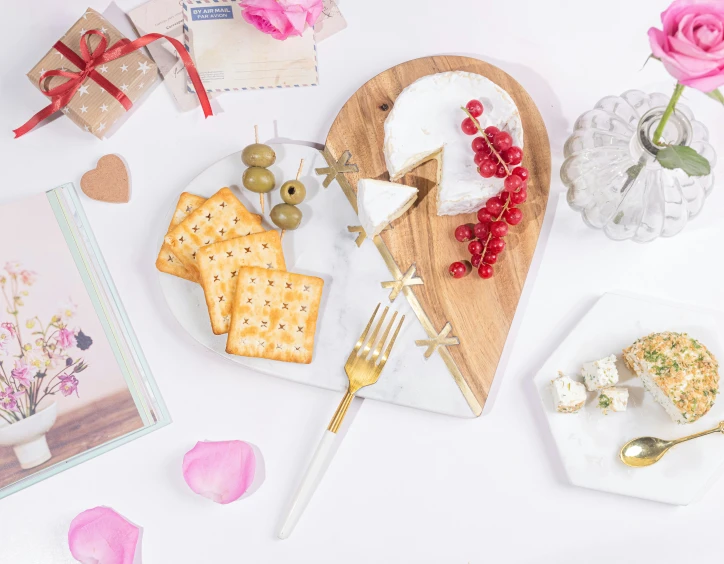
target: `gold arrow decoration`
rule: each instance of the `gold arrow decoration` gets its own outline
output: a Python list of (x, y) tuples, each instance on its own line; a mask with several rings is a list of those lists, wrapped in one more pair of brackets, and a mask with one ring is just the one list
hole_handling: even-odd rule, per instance
[(325, 189), (331, 184), (333, 180), (343, 178), (343, 174), (359, 171), (357, 164), (350, 164), (351, 154), (349, 150), (344, 151), (339, 159), (335, 160), (325, 145), (325, 147), (322, 153), (329, 166), (315, 169), (316, 175), (327, 175), (322, 184)]
[(447, 321), (446, 324), (438, 335), (430, 339), (416, 340), (415, 343), (418, 346), (425, 346), (427, 349), (424, 354), (425, 359), (429, 358), (441, 347), (445, 347), (460, 344), (459, 338), (452, 336), (448, 337), (448, 336), (452, 330), (451, 324)]
[(349, 233), (358, 233), (355, 241), (357, 246), (360, 247), (366, 238), (366, 233), (362, 226), (348, 226), (347, 228)]
[(396, 280), (381, 282), (382, 287), (386, 289), (392, 289), (389, 297), (390, 302), (394, 302), (397, 297), (404, 287), (416, 285), (423, 285), (423, 281), (420, 277), (415, 277), (416, 266), (413, 263), (404, 274), (397, 277)]

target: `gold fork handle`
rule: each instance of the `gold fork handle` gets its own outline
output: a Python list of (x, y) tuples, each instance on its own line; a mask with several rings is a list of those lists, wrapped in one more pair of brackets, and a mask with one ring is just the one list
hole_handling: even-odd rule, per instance
[(341, 401), (328, 427), (328, 431), (335, 433), (337, 433), (352, 401), (355, 395), (348, 389)]

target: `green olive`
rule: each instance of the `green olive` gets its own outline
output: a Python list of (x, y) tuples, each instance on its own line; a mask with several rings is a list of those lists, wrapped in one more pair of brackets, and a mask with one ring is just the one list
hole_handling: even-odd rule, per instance
[(306, 189), (303, 183), (297, 180), (292, 180), (284, 183), (281, 187), (280, 191), (282, 200), (286, 203), (292, 205), (298, 205), (303, 201), (306, 195)]
[(271, 191), (275, 185), (275, 179), (273, 173), (265, 168), (257, 167), (249, 167), (243, 172), (242, 182), (244, 187), (255, 193), (266, 193)]
[(247, 167), (261, 167), (265, 168), (274, 164), (276, 159), (276, 155), (273, 149), (267, 145), (258, 143), (254, 143), (244, 148), (241, 155), (242, 161)]
[(270, 217), (274, 224), (282, 229), (289, 230), (294, 230), (298, 228), (302, 219), (302, 213), (300, 209), (295, 206), (284, 203), (275, 205), (270, 212)]

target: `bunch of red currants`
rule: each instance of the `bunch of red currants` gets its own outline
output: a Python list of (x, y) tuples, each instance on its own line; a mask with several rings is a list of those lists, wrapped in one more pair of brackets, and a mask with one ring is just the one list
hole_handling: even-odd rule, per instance
[(522, 212), (517, 206), (527, 200), (527, 181), (529, 173), (525, 167), (517, 166), (522, 160), (523, 152), (521, 148), (512, 145), (512, 138), (510, 134), (493, 126), (482, 129), (477, 119), (483, 112), (483, 104), (477, 100), (471, 100), (464, 109), (468, 117), (464, 119), (461, 125), (462, 131), (469, 135), (482, 134), (473, 138), (472, 145), (479, 174), (485, 178), (495, 177), (504, 178), (504, 188), (498, 195), (488, 199), (484, 207), (477, 212), (478, 223), (459, 225), (455, 231), (455, 238), (461, 242), (468, 242), (468, 250), (471, 255), (470, 262), (458, 261), (450, 264), (449, 271), (454, 278), (461, 278), (467, 275), (471, 266), (477, 269), (480, 277), (486, 279), (493, 277), (493, 265), (498, 261), (498, 256), (505, 248), (504, 236), (508, 233), (509, 225), (514, 226), (522, 221)]

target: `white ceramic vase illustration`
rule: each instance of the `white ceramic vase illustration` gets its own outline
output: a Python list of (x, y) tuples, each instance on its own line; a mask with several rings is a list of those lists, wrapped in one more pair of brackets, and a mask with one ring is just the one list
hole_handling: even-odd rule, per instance
[(38, 466), (49, 460), (51, 455), (46, 438), (46, 434), (56, 422), (57, 412), (56, 402), (53, 403), (29, 417), (12, 424), (6, 424), (0, 427), (0, 446), (12, 446), (20, 465), (24, 469), (30, 469)]

